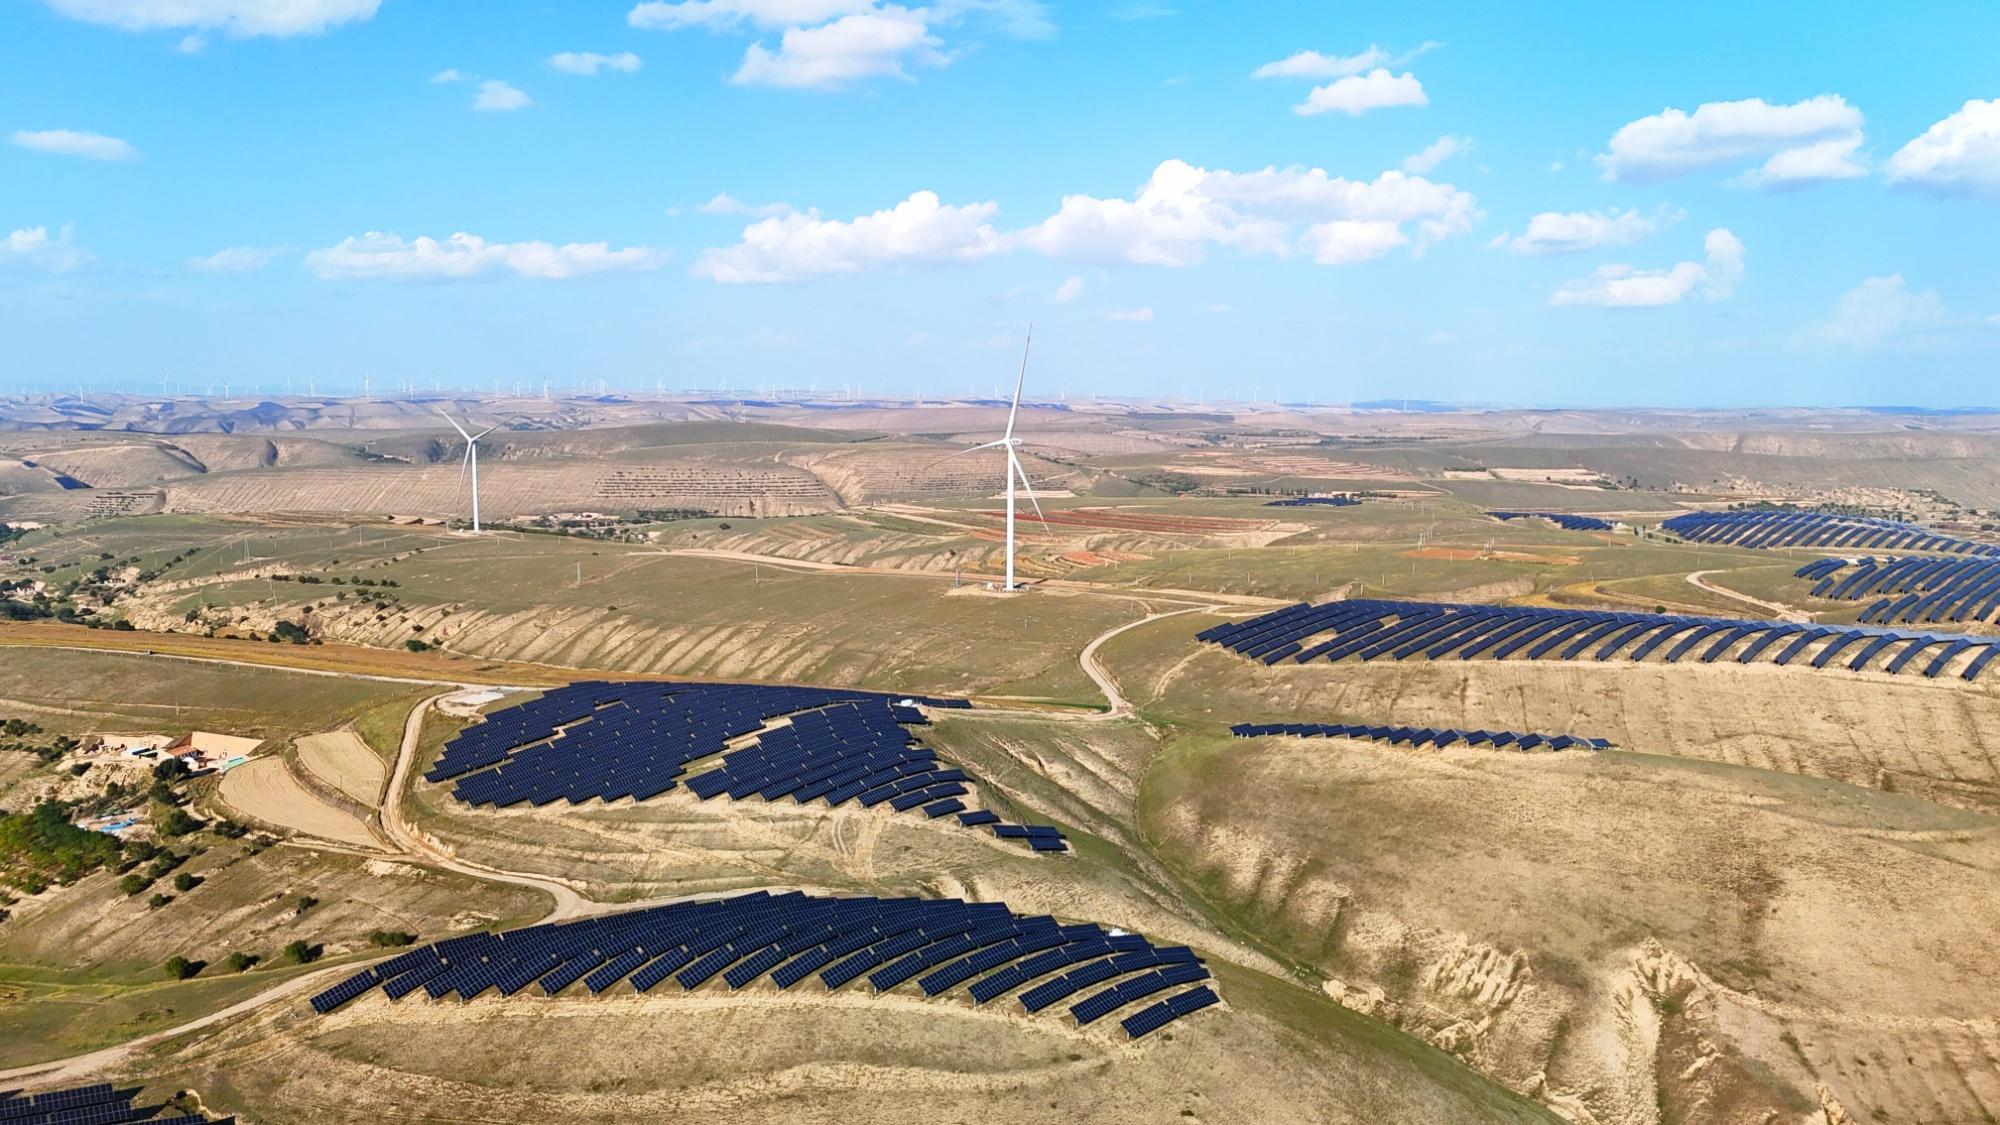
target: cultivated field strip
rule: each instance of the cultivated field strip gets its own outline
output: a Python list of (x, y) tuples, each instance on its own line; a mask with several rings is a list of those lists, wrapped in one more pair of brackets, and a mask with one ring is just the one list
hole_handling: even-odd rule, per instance
[(1845, 668), (1897, 674), (1907, 670), (1933, 679), (1954, 668), (1963, 680), (1974, 682), (2000, 649), (2000, 638), (1863, 626), (1842, 626), (1659, 614), (1357, 599), (1318, 605), (1299, 603), (1244, 622), (1216, 625), (1196, 636), (1266, 664), (1412, 657), (1504, 660), (1518, 653), (1524, 660), (1644, 661), (1653, 656), (1670, 665), (1689, 655), (1708, 665), (1724, 658), (1745, 666), (1759, 660), (1785, 667), (1798, 660), (1818, 670), (1839, 659)]
[(472, 1001), (490, 988), (507, 997), (534, 984), (551, 997), (579, 983), (593, 996), (624, 982), (644, 994), (671, 978), (687, 992), (720, 976), (732, 992), (765, 977), (785, 991), (815, 975), (829, 993), (864, 977), (878, 994), (914, 981), (925, 997), (943, 997), (961, 987), (975, 1004), (987, 1004), (1012, 994), (1029, 1015), (1065, 1004), (1078, 1029), (1125, 1009), (1121, 1027), (1134, 1040), (1218, 1001), (1200, 958), (1185, 946), (1156, 946), (1141, 936), (1089, 923), (1063, 925), (1050, 916), (1016, 915), (1003, 903), (969, 903), (954, 899), (823, 898), (760, 891), (717, 900), (680, 903), (598, 918), (457, 938), (416, 949), (344, 980), (311, 999), (313, 1009), (324, 1015), (377, 988), (392, 1001), (421, 989), (433, 1001), (452, 993)]
[(964, 701), (903, 698), (877, 693), (763, 685), (585, 681), (495, 713), (453, 737), (425, 779), (452, 783), (454, 796), (467, 804), (497, 807), (652, 799), (680, 785), (704, 801), (720, 796), (810, 802), (920, 812), (932, 821), (953, 815), (961, 826), (987, 828), (996, 838), (1020, 840), (1036, 852), (1066, 852), (1061, 833), (1051, 826), (1006, 824), (993, 812), (967, 808), (969, 774), (947, 766), (904, 728), (929, 722), (917, 705), (965, 707)]

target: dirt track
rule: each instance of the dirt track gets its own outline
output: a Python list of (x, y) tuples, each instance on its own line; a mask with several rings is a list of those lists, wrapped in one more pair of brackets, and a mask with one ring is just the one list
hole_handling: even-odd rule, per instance
[(379, 849), (380, 843), (356, 817), (325, 803), (297, 781), (282, 758), (272, 755), (252, 760), (225, 773), (218, 793), (223, 803), (252, 819), (315, 837), (362, 848)]

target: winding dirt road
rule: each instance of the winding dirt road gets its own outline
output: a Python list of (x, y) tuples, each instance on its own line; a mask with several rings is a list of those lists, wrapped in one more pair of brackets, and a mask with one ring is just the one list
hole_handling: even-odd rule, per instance
[(1706, 577), (1720, 572), (1715, 570), (1702, 570), (1686, 574), (1686, 581), (1693, 586), (1716, 595), (1758, 607), (1772, 613), (1779, 620), (1791, 622), (1809, 623), (1812, 619), (1810, 615), (1783, 604), (1768, 601), (1709, 583)]

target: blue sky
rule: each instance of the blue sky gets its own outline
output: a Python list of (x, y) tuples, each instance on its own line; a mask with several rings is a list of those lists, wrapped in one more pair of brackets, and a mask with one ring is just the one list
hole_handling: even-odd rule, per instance
[(0, 389), (281, 389), (450, 386), (805, 387), (964, 393), (1007, 381), (1024, 324), (1036, 324), (1034, 380), (1042, 391), (1332, 402), (1403, 396), (1528, 405), (2000, 405), (1991, 377), (2000, 351), (2000, 8), (1989, 4), (1552, 5), (1531, 21), (1499, 4), (1231, 5), (1165, 0), (1079, 5), (1011, 0), (706, 0), (538, 5), (448, 0), (10, 0), (0, 12)]

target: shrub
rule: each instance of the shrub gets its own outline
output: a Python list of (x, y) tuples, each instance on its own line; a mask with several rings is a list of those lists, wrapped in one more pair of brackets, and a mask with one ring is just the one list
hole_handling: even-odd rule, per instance
[(416, 939), (417, 935), (408, 932), (394, 931), (378, 931), (371, 932), (369, 939), (371, 945), (382, 947), (400, 947), (412, 944)]
[(190, 873), (183, 872), (175, 876), (174, 886), (177, 891), (184, 893), (193, 889), (201, 883), (202, 879)]
[(296, 903), (295, 916), (304, 914), (318, 904), (319, 900), (315, 896), (307, 895), (301, 897)]
[(181, 836), (203, 828), (205, 824), (179, 807), (169, 809), (156, 823), (157, 830), (166, 836)]
[(144, 876), (137, 873), (132, 873), (124, 876), (118, 883), (118, 889), (127, 896), (133, 896), (144, 890), (151, 885), (151, 880)]
[(191, 978), (199, 972), (201, 967), (198, 963), (192, 962), (182, 956), (176, 955), (166, 961), (164, 967), (166, 974), (173, 980), (186, 980)]
[(405, 641), (405, 648), (412, 652), (422, 652), (427, 651), (433, 646), (422, 640), (413, 638)]
[(147, 902), (150, 909), (157, 909), (173, 901), (172, 897), (162, 893), (154, 893)]
[(241, 951), (231, 952), (225, 963), (230, 971), (239, 973), (247, 970), (256, 964), (259, 960), (257, 956)]
[(284, 955), (287, 960), (296, 964), (304, 964), (312, 962), (318, 958), (321, 952), (320, 948), (312, 945), (303, 940), (295, 940), (284, 947)]

